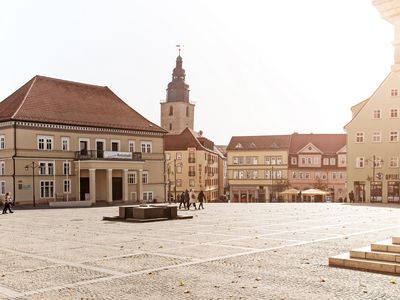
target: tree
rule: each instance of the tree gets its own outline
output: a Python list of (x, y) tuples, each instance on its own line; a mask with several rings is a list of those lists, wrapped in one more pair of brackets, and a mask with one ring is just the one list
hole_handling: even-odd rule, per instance
[(328, 184), (320, 178), (317, 178), (315, 182), (313, 184), (313, 188), (318, 189), (325, 191), (326, 191), (330, 188), (328, 188)]

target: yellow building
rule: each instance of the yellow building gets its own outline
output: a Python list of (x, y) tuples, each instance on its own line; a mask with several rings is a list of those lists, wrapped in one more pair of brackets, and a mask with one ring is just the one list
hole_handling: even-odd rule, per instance
[(222, 154), (214, 148), (214, 143), (204, 137), (197, 134), (187, 128), (179, 134), (169, 134), (165, 136), (165, 144), (167, 179), (167, 189), (170, 193), (172, 198), (178, 197), (183, 191), (192, 189), (197, 195), (202, 189), (205, 194), (207, 201), (216, 201), (223, 192), (223, 182), (220, 182), (220, 168), (221, 162), (224, 158)]
[(164, 130), (146, 119), (127, 105), (108, 88), (40, 76), (36, 76), (0, 103), (0, 196), (9, 191), (18, 203), (42, 204), (57, 201), (84, 201), (90, 204), (100, 201), (111, 203), (115, 201), (164, 201), (165, 189), (163, 172), (164, 168)]
[(279, 188), (284, 182), (288, 180), (288, 157), (290, 142), (290, 135), (277, 135), (273, 136), (242, 136), (232, 137), (227, 148), (227, 158), (228, 178), (230, 189), (230, 198), (231, 202), (258, 202), (273, 201), (278, 198)]
[(399, 167), (400, 147), (400, 103), (400, 8), (397, 0), (376, 0), (372, 2), (384, 18), (395, 26), (395, 62), (390, 73), (370, 98), (363, 101), (352, 107), (352, 119), (345, 127), (347, 134), (348, 158), (347, 177), (348, 175), (347, 192), (353, 191), (355, 200), (359, 202), (399, 202), (400, 198), (399, 193), (400, 171)]

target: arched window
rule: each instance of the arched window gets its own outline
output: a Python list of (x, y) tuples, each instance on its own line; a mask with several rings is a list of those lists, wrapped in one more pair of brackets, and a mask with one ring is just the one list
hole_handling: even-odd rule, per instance
[(173, 114), (173, 106), (170, 106), (169, 112), (169, 116), (172, 116)]
[(189, 107), (186, 107), (186, 117), (189, 117)]

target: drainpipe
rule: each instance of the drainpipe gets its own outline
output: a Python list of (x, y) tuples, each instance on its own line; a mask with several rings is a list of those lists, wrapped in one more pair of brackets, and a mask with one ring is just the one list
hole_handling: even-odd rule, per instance
[(16, 153), (16, 123), (15, 120), (13, 125), (14, 133), (14, 144), (13, 149), (14, 147), (14, 153), (12, 157), (13, 163), (13, 172), (12, 176), (13, 182), (13, 198), (15, 202), (16, 200), (16, 195), (15, 176), (15, 157), (17, 156)]

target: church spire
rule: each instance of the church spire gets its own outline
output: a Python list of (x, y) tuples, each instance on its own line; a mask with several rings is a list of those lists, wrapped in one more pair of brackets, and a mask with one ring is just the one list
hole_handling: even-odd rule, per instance
[(172, 77), (172, 81), (168, 84), (167, 93), (167, 102), (189, 102), (189, 85), (185, 83), (185, 71), (182, 66), (183, 61), (181, 55), (181, 49), (179, 45), (179, 53), (176, 59), (176, 65), (173, 70)]

